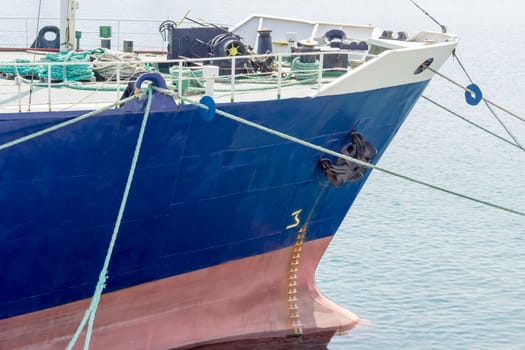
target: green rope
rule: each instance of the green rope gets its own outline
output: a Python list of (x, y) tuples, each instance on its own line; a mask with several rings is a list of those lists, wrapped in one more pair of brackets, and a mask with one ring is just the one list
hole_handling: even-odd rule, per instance
[[(51, 78), (52, 80), (71, 81), (75, 81), (91, 79), (93, 76), (93, 72), (90, 65), (90, 52), (79, 52), (71, 51), (66, 53), (62, 52), (56, 53), (48, 53), (41, 62), (81, 62), (86, 64), (72, 65), (52, 65), (50, 70)], [(48, 65), (44, 64), (40, 66), (39, 73), (40, 80), (41, 79), (47, 80), (49, 72), (48, 69)]]
[[(524, 122), (525, 122), (525, 118), (521, 117), (514, 113), (498, 105), (484, 97), (480, 98), (483, 100), (487, 108), (500, 125), (510, 137), (513, 141), (516, 146), (523, 151), (525, 151), (525, 147), (523, 146), (512, 132), (503, 121), (497, 114), (492, 107), (493, 106)], [(464, 90), (472, 95), (474, 95), (473, 91), (468, 88), (463, 86), (457, 82), (434, 69), (427, 67), (430, 71)], [(472, 84), (473, 82), (470, 76), (454, 51), (453, 50), (453, 54), (459, 63), (462, 69)]]
[[(279, 86), (265, 86), (261, 87), (239, 88), (235, 88), (235, 92), (247, 92), (266, 91), (277, 90)], [(281, 84), (281, 88), (283, 88), (300, 85), (307, 85), (316, 82), (318, 78), (308, 79), (304, 78), (303, 80), (294, 81), (290, 81), (286, 83)], [(207, 89), (203, 88), (191, 87), (187, 89), (190, 91), (203, 92)], [(231, 92), (231, 88), (225, 89), (214, 89), (215, 92), (224, 93)]]
[[(12, 63), (14, 65), (6, 64), (0, 65), (0, 72), (11, 75), (22, 76), (29, 76), (34, 75), (36, 76), (41, 66), (37, 65), (25, 65), (32, 61), (25, 59), (15, 59)], [(19, 65), (23, 63), (24, 65)]]
[[(29, 76), (40, 79), (47, 80), (49, 75), (49, 66), (52, 80), (69, 81), (77, 81), (90, 79), (94, 76), (90, 63), (90, 52), (79, 52), (71, 51), (69, 52), (49, 53), (37, 63), (22, 59), (17, 59), (10, 63), (6, 63), (0, 66), (0, 72), (25, 77)], [(62, 62), (79, 62), (79, 64), (69, 65), (49, 65), (45, 63), (59, 63)]]
[(309, 63), (305, 63), (300, 60), (300, 57), (296, 57), (292, 62), (291, 71), (297, 80), (309, 80), (316, 79), (318, 76), (319, 65), (319, 61)]
[[(482, 100), (498, 109), (523, 122), (525, 122), (525, 118), (516, 114), (509, 110), (484, 97), (483, 96)], [(431, 68), (432, 67), (427, 67), (427, 69), (431, 71), (435, 74), (446, 80), (467, 92), (474, 94), (474, 92), (466, 87), (465, 87), (457, 82), (441, 73), (436, 70)]]
[[(26, 84), (32, 84), (32, 86), (46, 88), (50, 87), (53, 88), (69, 88), (77, 90), (110, 92), (117, 91), (117, 87), (109, 85), (105, 83), (90, 85), (76, 81), (68, 81), (56, 82), (49, 84), (46, 82), (36, 82), (29, 80), (31, 79), (22, 78), (22, 82)], [(126, 81), (122, 79), (122, 83), (118, 90), (123, 92), (127, 87)], [(17, 95), (11, 99), (17, 99), (18, 97)]]
[(480, 125), (475, 123), (464, 117), (444, 106), (433, 100), (423, 95), (422, 98), (444, 110), (457, 117), (489, 134), (521, 150), (521, 147), (520, 147), (511, 141), (485, 128)]
[(138, 97), (134, 95), (127, 98), (123, 99), (101, 108), (66, 121), (28, 135), (19, 138), (0, 145), (0, 151), (22, 143), (36, 138), (65, 127), (97, 115), (105, 111), (120, 105), (127, 103), (127, 102), (137, 98)]
[(117, 90), (122, 92), (123, 91), (127, 88), (127, 84), (121, 84), (121, 86), (117, 88), (117, 86), (113, 86), (101, 84), (93, 85), (87, 85), (80, 83), (68, 83), (68, 84), (64, 86), (71, 89), (87, 91), (106, 92), (116, 92)]
[[(358, 165), (377, 170), (384, 173), (427, 187), (455, 196), (494, 208), (525, 217), (525, 212), (509, 208), (454, 191), (413, 178), (377, 166), (331, 150), (311, 143), (281, 132), (247, 120), (218, 109), (216, 111), (217, 114), (232, 120), (257, 129), (301, 145), (354, 163)], [(181, 99), (207, 111), (208, 107), (205, 105), (182, 96), (178, 96)], [(173, 96), (178, 95), (168, 90), (154, 87), (155, 90)]]
[[(88, 325), (84, 347), (85, 350), (89, 349), (89, 344), (95, 315), (105, 283), (107, 279), (107, 272), (113, 249), (118, 233), (129, 194), (138, 159), (146, 125), (151, 107), (152, 93), (151, 87), (148, 91), (148, 99), (143, 120), (139, 134), (127, 182), (110, 243), (103, 267), (100, 273), (98, 282), (90, 306), (86, 312), (80, 324), (67, 347), (68, 350), (74, 346), (87, 321)], [(36, 132), (0, 145), (0, 151), (44, 135), (97, 115), (105, 111), (128, 102), (140, 96), (134, 95), (116, 102), (96, 110)]]
[(99, 279), (89, 307), (86, 311), (83, 318), (76, 331), (69, 343), (66, 349), (68, 350), (72, 349), (85, 326), (87, 321), (88, 323), (84, 345), (84, 350), (88, 350), (91, 337), (95, 315), (99, 304), (102, 293), (105, 287), (108, 276), (108, 269), (115, 243), (117, 238), (130, 191), (134, 176), (148, 120), (151, 107), (152, 95), (152, 89), (148, 88), (148, 100), (146, 106), (134, 153), (125, 188), (121, 203), (107, 252), (104, 263), (99, 275)]
[[(6, 99), (2, 100), (0, 100), (0, 106), (6, 105), (11, 102), (16, 101), (21, 98), (26, 96), (30, 94), (31, 93), (28, 89), (28, 91), (21, 92), (20, 94), (12, 96)], [(39, 88), (41, 88), (40, 86)]]

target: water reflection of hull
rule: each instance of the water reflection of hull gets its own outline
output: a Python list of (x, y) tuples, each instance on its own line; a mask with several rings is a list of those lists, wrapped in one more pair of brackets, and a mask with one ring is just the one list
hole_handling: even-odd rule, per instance
[(326, 350), (329, 343), (335, 334), (332, 332), (327, 332), (323, 333), (319, 333), (306, 335), (299, 337), (268, 338), (238, 341), (209, 345), (198, 346), (192, 349), (197, 350), (292, 350)]

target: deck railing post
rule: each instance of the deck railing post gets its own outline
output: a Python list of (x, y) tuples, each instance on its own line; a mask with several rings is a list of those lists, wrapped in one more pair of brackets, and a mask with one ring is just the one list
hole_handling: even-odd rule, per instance
[(318, 92), (321, 88), (322, 79), (323, 73), (324, 58), (324, 54), (322, 51), (320, 54), (319, 64), (318, 79)]
[(50, 113), (52, 109), (51, 106), (51, 63), (48, 63), (48, 80), (47, 78), (48, 86), (48, 107)]
[(219, 74), (219, 68), (218, 66), (210, 65), (206, 65), (204, 66), (203, 67), (203, 76), (205, 80), (205, 94), (208, 96), (213, 97), (214, 95), (214, 83)]
[(22, 102), (21, 91), (22, 77), (18, 76), (15, 76), (15, 82), (17, 86), (18, 94), (18, 108), (19, 114), (22, 110)]
[(183, 74), (182, 70), (183, 64), (182, 60), (180, 60), (178, 66), (178, 81), (177, 85), (180, 102), (182, 105), (182, 92), (183, 94), (182, 87), (182, 74)]
[(279, 54), (278, 59), (278, 68), (277, 85), (278, 83), (277, 90), (277, 99), (281, 99), (282, 78), (282, 54)]
[(116, 94), (117, 102), (120, 98), (120, 86), (121, 80), (120, 82), (121, 64), (119, 63), (117, 63), (116, 80)]
[(235, 56), (232, 57), (231, 66), (231, 91), (230, 102), (233, 103), (234, 101), (234, 97), (235, 79), (235, 66), (236, 68)]

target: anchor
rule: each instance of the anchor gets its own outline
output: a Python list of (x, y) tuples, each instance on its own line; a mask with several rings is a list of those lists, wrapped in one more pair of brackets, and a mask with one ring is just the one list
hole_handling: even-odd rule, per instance
[[(347, 182), (354, 182), (362, 178), (368, 169), (368, 168), (351, 162), (347, 160), (338, 159), (338, 164), (334, 164), (331, 159), (322, 157), (318, 162), (318, 167), (323, 170), (327, 178), (333, 186), (338, 187)], [(372, 144), (364, 140), (363, 135), (358, 132), (350, 132), (350, 143), (345, 145), (340, 153), (365, 162), (370, 162), (373, 157), (377, 154), (377, 150)]]

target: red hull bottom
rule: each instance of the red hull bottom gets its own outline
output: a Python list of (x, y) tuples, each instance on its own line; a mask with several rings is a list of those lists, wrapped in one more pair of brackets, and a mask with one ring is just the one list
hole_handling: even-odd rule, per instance
[[(209, 268), (133, 287), (103, 295), (96, 316), (90, 348), (110, 350), (123, 349), (168, 349), (244, 339), (289, 336), (300, 331), (305, 334), (346, 330), (356, 325), (359, 320), (357, 316), (334, 303), (321, 294), (315, 285), (314, 272), (331, 239), (327, 238), (301, 244), (300, 258), (291, 258), (297, 251), (297, 246), (230, 262)], [(0, 321), (0, 349), (65, 349), (91, 300), (83, 300), (72, 303)], [(85, 331), (78, 341), (75, 349), (82, 349)], [(297, 271), (289, 270), (295, 266)]]

